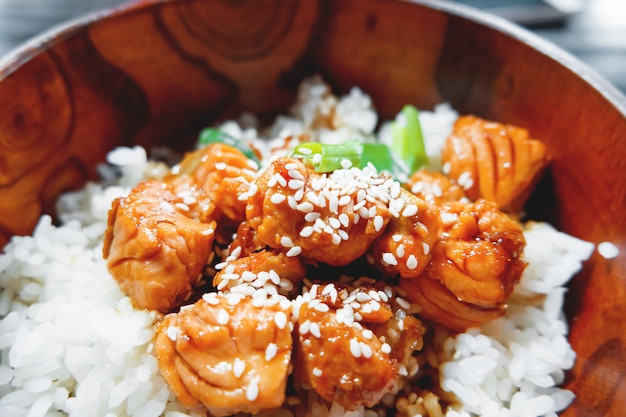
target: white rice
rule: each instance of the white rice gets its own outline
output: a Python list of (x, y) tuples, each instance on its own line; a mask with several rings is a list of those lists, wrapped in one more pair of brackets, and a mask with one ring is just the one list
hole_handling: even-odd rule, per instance
[[(53, 226), (50, 216), (42, 216), (32, 236), (12, 238), (0, 258), (0, 417), (102, 416), (181, 417), (194, 415), (179, 404), (160, 375), (156, 360), (152, 353), (154, 330), (157, 314), (133, 309), (129, 299), (122, 294), (102, 258), (102, 237), (106, 227), (107, 213), (113, 199), (128, 192), (129, 188), (141, 178), (162, 176), (163, 166), (147, 162), (145, 151), (140, 148), (121, 148), (109, 154), (109, 161), (119, 167), (123, 175), (114, 182), (110, 176), (104, 184), (89, 184), (81, 191), (63, 196), (59, 203), (61, 226)], [(442, 389), (457, 396), (462, 403), (446, 412), (447, 417), (484, 416), (554, 416), (572, 401), (573, 393), (558, 387), (576, 357), (567, 340), (567, 326), (562, 310), (566, 284), (593, 250), (593, 245), (556, 231), (548, 224), (531, 224), (526, 231), (527, 246), (524, 258), (530, 263), (510, 302), (506, 316), (466, 333), (453, 335), (439, 328), (436, 360), (439, 364)], [(373, 138), (376, 114), (368, 97), (357, 88), (341, 100), (331, 97), (316, 78), (301, 91), (300, 100), (289, 116), (278, 119), (270, 132), (283, 135), (309, 129), (317, 114), (328, 115), (330, 106), (335, 106), (334, 121), (339, 131), (320, 131), (330, 141), (341, 140), (339, 136)], [(420, 115), (429, 154), (434, 167), (439, 167), (439, 150), (457, 114), (445, 103), (432, 112), (422, 111)], [(376, 415), (364, 409), (346, 413), (336, 404), (329, 409), (313, 401), (310, 415)], [(232, 122), (222, 125), (233, 136), (258, 137), (254, 120), (248, 117), (247, 127)]]

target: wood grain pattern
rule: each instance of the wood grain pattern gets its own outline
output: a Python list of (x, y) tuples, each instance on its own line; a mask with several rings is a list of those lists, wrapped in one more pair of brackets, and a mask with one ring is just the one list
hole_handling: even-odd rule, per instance
[(579, 358), (566, 383), (579, 397), (564, 416), (621, 416), (626, 408), (626, 169), (626, 99), (578, 62), (516, 27), (437, 2), (411, 3), (393, 0), (240, 0), (233, 2), (206, 0), (141, 1), (95, 21), (89, 20), (62, 30), (58, 37), (42, 41), (39, 46), (8, 57), (0, 67), (0, 247), (13, 235), (29, 233), (42, 212), (52, 212), (55, 197), (95, 176), (95, 166), (114, 145), (167, 144), (180, 149), (188, 146), (198, 128), (248, 109), (268, 119), (292, 102), (297, 84), (305, 76), (320, 72), (340, 93), (357, 84), (372, 96), (382, 117), (392, 117), (407, 101), (426, 108), (447, 100), (463, 112), (524, 126), (545, 142), (554, 158), (549, 179), (533, 198), (532, 214), (555, 221), (561, 229), (593, 242), (612, 241), (622, 250), (617, 258), (607, 261), (596, 254), (571, 286), (567, 304), (571, 326), (571, 341)]

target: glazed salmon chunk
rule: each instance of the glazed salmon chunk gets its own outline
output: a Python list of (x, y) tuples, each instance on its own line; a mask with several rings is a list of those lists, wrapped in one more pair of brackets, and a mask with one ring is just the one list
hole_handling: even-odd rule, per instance
[(442, 207), (442, 230), (439, 238), (432, 249), (431, 263), (424, 273), (414, 280), (401, 279), (400, 285), (406, 292), (409, 299), (422, 307), (421, 315), (456, 330), (461, 330), (498, 317), (504, 313), (506, 303), (527, 264), (521, 259), (525, 242), (521, 225), (498, 209), (495, 203), (481, 199), (474, 203), (451, 202)]
[[(315, 284), (296, 301), (298, 345), (301, 364), (297, 366), (296, 377), (302, 385), (312, 387), (321, 397), (330, 402), (335, 401), (348, 410), (354, 410), (361, 406), (372, 406), (378, 403), (385, 394), (393, 391), (400, 378), (407, 375), (406, 361), (414, 351), (421, 349), (423, 329), (419, 321), (391, 303), (388, 294), (369, 285), (346, 286), (333, 283), (324, 285)], [(388, 330), (395, 326), (393, 338)]]
[(103, 253), (108, 269), (119, 284), (122, 291), (129, 296), (137, 307), (151, 309), (166, 313), (178, 307), (188, 300), (202, 276), (202, 271), (211, 255), (216, 222), (212, 220), (214, 206), (202, 191), (193, 184), (183, 183), (176, 185), (153, 180), (140, 183), (125, 197), (116, 199), (109, 212), (107, 229), (104, 240)]
[(208, 410), (214, 416), (226, 416), (241, 412), (256, 413), (281, 406), (285, 400), (287, 380), (291, 361), (292, 343), (290, 320), (291, 312), (289, 302), (283, 303), (277, 302), (269, 303), (264, 299), (256, 299), (238, 294), (209, 293), (193, 305), (183, 309), (178, 313), (166, 316), (157, 329), (155, 348), (162, 375), (182, 403), (186, 406), (201, 412)]
[(471, 116), (462, 116), (455, 122), (452, 134), (447, 138), (442, 155), (444, 170), (452, 180), (463, 187), (468, 197), (472, 200), (483, 198), (496, 203), (498, 207), (507, 212), (514, 213), (519, 212), (549, 160), (545, 146), (541, 141), (530, 138), (527, 130), (511, 125), (498, 123)]
[(245, 217), (246, 198), (240, 197), (250, 191), (250, 186), (256, 176), (257, 164), (236, 148), (222, 143), (214, 143), (187, 154), (166, 180), (175, 182), (180, 177), (190, 176), (212, 201), (218, 202), (218, 213), (234, 222), (242, 222)]
[(428, 266), (431, 257), (430, 252), (431, 246), (435, 243), (441, 227), (440, 220), (440, 211), (438, 207), (420, 198), (403, 188), (390, 203), (391, 219), (383, 234), (373, 242), (367, 253), (369, 261), (382, 271), (386, 276), (393, 277), (397, 275), (403, 278), (413, 278), (419, 276)]
[(420, 169), (411, 175), (408, 180), (404, 185), (414, 195), (428, 202), (439, 206), (448, 202), (466, 200), (465, 192), (461, 186), (454, 182), (447, 176), (439, 172), (424, 169)]
[(228, 262), (215, 276), (212, 284), (219, 290), (231, 289), (246, 283), (253, 288), (261, 288), (284, 295), (291, 293), (305, 276), (306, 269), (298, 257), (287, 257), (284, 252), (269, 251), (263, 250)]
[(257, 239), (273, 249), (284, 250), (288, 256), (300, 256), (304, 262), (312, 264), (325, 263), (335, 266), (347, 265), (363, 255), (374, 240), (382, 234), (390, 218), (387, 202), (392, 194), (401, 190), (399, 184), (388, 177), (378, 174), (373, 170), (342, 170), (327, 174), (318, 172), (306, 166), (301, 160), (289, 157), (275, 159), (256, 182), (257, 193), (249, 197), (246, 213), (249, 226), (255, 231)]

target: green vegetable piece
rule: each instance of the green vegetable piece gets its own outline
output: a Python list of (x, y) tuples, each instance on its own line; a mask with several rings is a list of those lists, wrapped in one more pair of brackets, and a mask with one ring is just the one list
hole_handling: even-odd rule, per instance
[(413, 105), (405, 105), (402, 110), (401, 113), (391, 125), (392, 133), (392, 143), (391, 148), (406, 164), (410, 172), (414, 172), (422, 166), (426, 165), (428, 161), (422, 132), (418, 116), (418, 111)]
[(294, 150), (292, 156), (304, 159), (308, 163), (318, 172), (329, 172), (343, 168), (342, 161), (349, 160), (353, 166), (358, 166), (361, 159), (363, 144), (357, 140), (350, 140), (339, 144), (324, 144), (316, 142), (309, 142), (298, 145)]
[(384, 171), (391, 173), (395, 171), (394, 165), (395, 165), (391, 151), (388, 146), (382, 143), (363, 143), (363, 151), (359, 165), (359, 168), (365, 168), (370, 162), (379, 172)]
[(244, 141), (234, 137), (219, 129), (213, 128), (204, 128), (199, 135), (199, 144), (206, 146), (213, 143), (222, 143), (234, 147), (240, 151), (248, 158), (253, 160), (258, 163), (259, 161), (256, 155), (250, 146)]

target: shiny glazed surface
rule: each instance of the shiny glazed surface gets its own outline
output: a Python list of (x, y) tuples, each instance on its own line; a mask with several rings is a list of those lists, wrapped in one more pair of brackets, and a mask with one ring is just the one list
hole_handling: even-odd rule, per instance
[(61, 192), (79, 187), (87, 178), (95, 178), (95, 167), (114, 146), (167, 144), (179, 149), (189, 148), (199, 128), (247, 109), (269, 119), (292, 102), (297, 83), (305, 76), (320, 72), (340, 93), (357, 84), (372, 97), (381, 117), (388, 118), (409, 102), (426, 109), (441, 101), (449, 101), (458, 111), (525, 127), (533, 137), (543, 140), (554, 162), (526, 209), (532, 217), (550, 220), (567, 232), (597, 244), (609, 240), (620, 248), (620, 256), (609, 261), (596, 254), (571, 284), (567, 300), (573, 346), (579, 358), (566, 383), (578, 398), (563, 416), (621, 416), (626, 406), (626, 172), (626, 98), (575, 59), (517, 27), (470, 10), (434, 2), (363, 0), (244, 1), (231, 3), (202, 0), (149, 0), (89, 17), (50, 36), (42, 36), (0, 62), (0, 246), (15, 234), (28, 234), (41, 213), (53, 211), (54, 201)]

